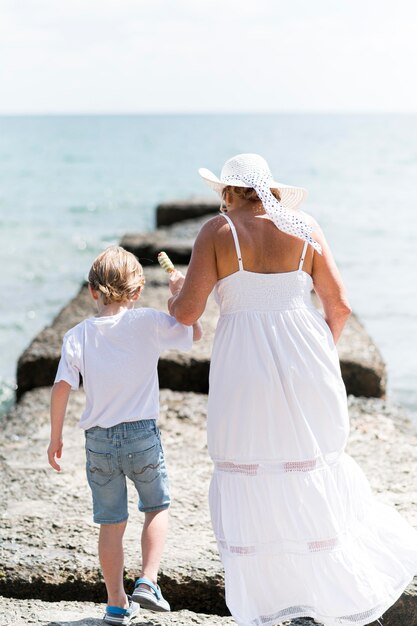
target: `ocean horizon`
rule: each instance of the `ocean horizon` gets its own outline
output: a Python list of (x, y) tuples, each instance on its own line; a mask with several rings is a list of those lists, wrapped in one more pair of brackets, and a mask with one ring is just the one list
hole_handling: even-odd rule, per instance
[(414, 348), (417, 325), (417, 282), (412, 274), (417, 260), (415, 245), (417, 221), (417, 114), (323, 114), (319, 113), (255, 114), (157, 114), (0, 115), (0, 255), (4, 267), (3, 296), (0, 306), (0, 408), (4, 412), (13, 400), (17, 359), (36, 334), (49, 323), (77, 291), (95, 255), (107, 245), (118, 242), (125, 232), (153, 230), (156, 205), (161, 202), (195, 196), (215, 199), (197, 174), (198, 167), (206, 167), (218, 173), (227, 158), (241, 152), (258, 152), (267, 159), (276, 180), (306, 188), (309, 194), (303, 208), (314, 216), (322, 226), (346, 284), (351, 305), (382, 353), (388, 368), (388, 399), (403, 404), (414, 418), (417, 414), (417, 360)]

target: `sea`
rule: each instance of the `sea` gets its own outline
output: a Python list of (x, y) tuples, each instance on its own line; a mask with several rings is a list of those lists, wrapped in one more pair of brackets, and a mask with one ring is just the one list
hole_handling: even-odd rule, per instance
[(303, 208), (319, 221), (327, 237), (347, 287), (351, 305), (380, 350), (388, 368), (388, 399), (403, 404), (417, 420), (417, 115), (395, 114), (301, 114), (153, 115), (0, 116), (0, 258), (1, 268), (0, 329), (0, 413), (13, 404), (17, 358), (40, 330), (49, 323), (77, 291), (95, 255), (108, 245), (119, 241), (124, 232), (145, 232), (155, 228), (155, 208), (160, 202), (198, 197), (216, 198), (204, 184), (196, 171), (204, 166), (219, 174), (224, 161), (241, 152), (257, 152), (266, 158), (276, 181), (306, 187), (309, 196)]

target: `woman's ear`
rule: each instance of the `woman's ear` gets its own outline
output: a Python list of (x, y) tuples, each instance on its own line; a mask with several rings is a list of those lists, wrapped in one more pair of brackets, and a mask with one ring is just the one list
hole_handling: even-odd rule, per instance
[(131, 299), (132, 301), (136, 301), (140, 298), (143, 288), (143, 286), (140, 286), (132, 297)]
[(95, 290), (91, 287), (91, 284), (88, 284), (88, 286), (89, 292), (92, 298), (96, 301), (99, 299), (99, 292)]
[(223, 190), (221, 195), (220, 210), (221, 213), (226, 213), (227, 211), (226, 207), (224, 205), (226, 204), (225, 197), (225, 193), (227, 193)]

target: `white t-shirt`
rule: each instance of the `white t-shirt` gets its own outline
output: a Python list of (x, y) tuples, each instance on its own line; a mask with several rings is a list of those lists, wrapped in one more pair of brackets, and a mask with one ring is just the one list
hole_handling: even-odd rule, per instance
[(172, 316), (150, 308), (127, 309), (113, 316), (95, 317), (84, 320), (66, 333), (63, 340), (62, 352), (55, 381), (65, 380), (74, 389), (78, 389), (81, 375), (86, 396), (86, 406), (80, 420), (80, 428), (87, 429), (94, 426), (107, 428), (123, 422), (145, 419), (157, 419), (159, 415), (159, 388), (157, 372), (157, 365), (160, 354), (169, 349), (190, 350), (192, 345), (193, 329), (178, 322)]

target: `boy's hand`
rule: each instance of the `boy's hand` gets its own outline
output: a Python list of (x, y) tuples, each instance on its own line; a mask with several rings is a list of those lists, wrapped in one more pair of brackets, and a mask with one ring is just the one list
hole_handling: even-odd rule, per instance
[(55, 442), (51, 440), (47, 451), (48, 459), (49, 464), (58, 472), (62, 471), (61, 470), (61, 466), (56, 462), (55, 458), (60, 459), (62, 454), (63, 441), (62, 440)]
[(167, 302), (168, 307), (168, 311), (171, 316), (174, 316), (174, 312), (173, 305), (175, 301), (176, 297), (175, 296), (171, 296), (168, 300), (168, 304)]
[(185, 277), (180, 271), (176, 270), (170, 274), (169, 285), (170, 290), (173, 295), (174, 295), (178, 294), (181, 290), (185, 279)]

